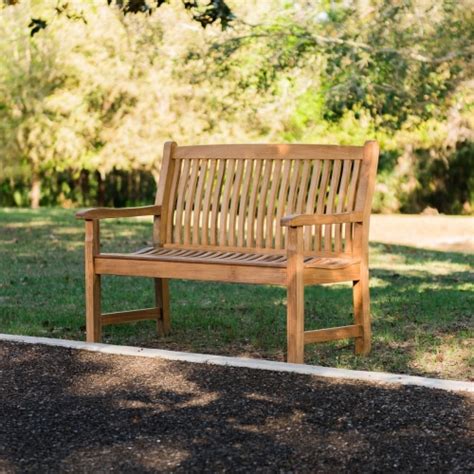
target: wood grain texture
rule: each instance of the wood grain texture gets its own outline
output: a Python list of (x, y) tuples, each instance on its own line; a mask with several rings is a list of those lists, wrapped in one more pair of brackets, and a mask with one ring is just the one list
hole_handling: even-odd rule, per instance
[(100, 251), (100, 234), (99, 221), (95, 220), (85, 220), (85, 287), (86, 309), (86, 338), (87, 342), (101, 342), (101, 321), (100, 317), (101, 311), (101, 277), (97, 273), (95, 267), (95, 259)]
[(160, 316), (160, 312), (159, 308), (148, 308), (146, 309), (134, 310), (118, 312), (106, 313), (102, 315), (101, 320), (102, 325), (106, 325), (119, 324), (140, 321), (154, 319), (158, 319)]
[[(272, 251), (268, 249), (254, 249), (253, 253), (247, 250), (245, 252), (236, 247), (223, 247), (217, 251), (215, 247), (188, 246), (186, 247), (179, 246), (175, 247), (149, 247), (130, 254), (112, 253), (102, 253), (100, 257), (112, 259), (147, 260), (161, 262), (165, 261), (172, 262), (193, 262), (214, 264), (229, 263), (233, 263), (237, 265), (252, 265), (258, 267), (262, 266), (279, 267), (286, 268), (287, 262), (286, 254)], [(333, 253), (325, 255), (303, 254), (305, 268), (325, 268), (334, 270), (348, 267), (356, 263), (360, 262), (360, 259), (348, 257), (347, 255), (343, 254), (336, 256)]]
[(253, 144), (251, 145), (209, 145), (187, 146), (180, 146), (177, 150), (175, 157), (178, 159), (252, 159), (256, 160), (277, 159), (301, 159), (305, 160), (320, 159), (359, 160), (363, 159), (363, 147), (357, 146), (320, 145), (278, 144), (273, 145), (261, 144)]
[(300, 227), (291, 227), (288, 231), (288, 238), (287, 251), (288, 255), (287, 272), (287, 361), (291, 363), (304, 363), (304, 286), (303, 271), (304, 267), (303, 254), (303, 229)]
[(157, 262), (150, 260), (137, 260), (97, 257), (96, 262), (96, 272), (103, 275), (118, 275), (139, 276), (157, 278), (172, 278), (207, 281), (216, 281), (242, 283), (281, 285), (286, 285), (286, 268), (262, 267), (256, 272), (254, 266), (241, 266), (233, 264), (220, 264), (177, 262)]
[(150, 206), (123, 208), (93, 208), (77, 212), (75, 216), (79, 219), (89, 220), (96, 219), (121, 218), (131, 217), (150, 216), (161, 215), (161, 206), (157, 205), (150, 205)]
[(310, 331), (306, 331), (304, 334), (304, 344), (322, 342), (361, 336), (362, 332), (362, 326), (358, 325), (349, 325), (340, 327), (323, 329)]

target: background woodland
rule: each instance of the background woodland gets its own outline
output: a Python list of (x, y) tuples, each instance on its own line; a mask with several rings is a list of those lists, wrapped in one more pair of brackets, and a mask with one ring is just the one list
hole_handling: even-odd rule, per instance
[[(401, 0), (307, 1), (259, 0), (193, 3), (188, 9), (180, 1), (159, 2), (152, 11), (125, 12), (123, 2), (111, 3), (95, 0), (67, 3), (55, 0), (28, 0), (0, 3), (0, 206), (49, 206), (128, 205), (152, 203), (159, 173), (163, 142), (172, 139), (181, 144), (248, 142), (287, 142), (361, 144), (370, 137), (380, 141), (382, 150), (374, 212), (420, 212), (428, 206), (449, 214), (472, 214), (474, 210), (474, 129), (472, 60), (474, 39), (473, 4), (469, 1)], [(225, 16), (202, 22), (195, 12), (214, 6), (227, 8)]]

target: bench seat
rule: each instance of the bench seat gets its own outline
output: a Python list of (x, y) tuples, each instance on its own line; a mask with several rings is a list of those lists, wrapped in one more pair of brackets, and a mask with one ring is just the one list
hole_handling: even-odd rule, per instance
[[(273, 253), (254, 251), (246, 251), (206, 250), (182, 247), (168, 248), (158, 248), (149, 246), (132, 253), (125, 254), (111, 253), (102, 253), (100, 258), (138, 259), (169, 262), (197, 263), (214, 264), (228, 264), (248, 266), (265, 267), (286, 268), (287, 264), (287, 255), (284, 253)], [(309, 268), (332, 269), (343, 269), (360, 262), (360, 258), (342, 257), (329, 257), (309, 255), (304, 255), (304, 267)]]

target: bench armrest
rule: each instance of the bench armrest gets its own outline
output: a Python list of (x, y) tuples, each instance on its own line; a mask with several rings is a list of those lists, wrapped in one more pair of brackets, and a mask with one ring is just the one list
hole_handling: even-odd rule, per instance
[(346, 212), (344, 213), (340, 213), (324, 215), (320, 214), (296, 214), (283, 217), (280, 222), (282, 226), (296, 227), (312, 225), (335, 224), (359, 222), (363, 221), (363, 212)]
[(150, 206), (122, 208), (95, 208), (83, 210), (76, 213), (76, 218), (88, 220), (99, 219), (128, 217), (149, 216), (154, 216), (161, 215), (161, 206), (155, 205), (150, 205)]

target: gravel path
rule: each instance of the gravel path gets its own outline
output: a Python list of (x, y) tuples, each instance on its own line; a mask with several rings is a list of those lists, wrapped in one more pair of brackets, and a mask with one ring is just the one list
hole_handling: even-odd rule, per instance
[(469, 424), (473, 403), (471, 396), (415, 387), (386, 386), (321, 379), (310, 376), (102, 354), (52, 347), (0, 342), (0, 472), (152, 472), (163, 471), (186, 472), (414, 472), (472, 472), (474, 468), (472, 428)]

